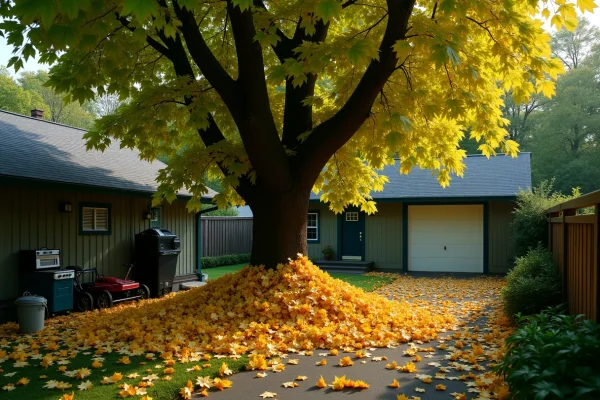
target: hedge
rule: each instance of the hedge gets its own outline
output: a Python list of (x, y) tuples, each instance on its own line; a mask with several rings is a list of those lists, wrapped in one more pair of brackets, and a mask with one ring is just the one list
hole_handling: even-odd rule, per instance
[(202, 269), (206, 269), (218, 267), (222, 266), (239, 264), (249, 262), (250, 260), (250, 253), (243, 254), (225, 255), (213, 257), (202, 257), (201, 261), (202, 263)]

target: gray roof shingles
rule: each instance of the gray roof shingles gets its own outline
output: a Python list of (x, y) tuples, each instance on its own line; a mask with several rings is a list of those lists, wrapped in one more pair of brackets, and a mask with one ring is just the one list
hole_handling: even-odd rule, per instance
[[(86, 151), (85, 142), (82, 138), (85, 130), (0, 110), (0, 176), (15, 177), (117, 189), (126, 191), (154, 193), (157, 188), (156, 178), (160, 169), (164, 168), (165, 164), (157, 160), (151, 163), (140, 159), (138, 152), (126, 148), (120, 149), (118, 141), (114, 140), (104, 152), (94, 150)], [(211, 198), (217, 193), (209, 189), (202, 197)], [(181, 189), (177, 194), (189, 198), (190, 193)]]
[[(516, 196), (520, 189), (526, 190), (531, 187), (531, 176), (530, 153), (520, 153), (517, 158), (513, 158), (502, 154), (488, 158), (481, 155), (469, 155), (464, 161), (466, 169), (462, 178), (453, 175), (449, 186), (445, 188), (441, 187), (435, 175), (432, 175), (430, 170), (423, 170), (416, 167), (407, 175), (400, 174), (398, 161), (393, 165), (387, 165), (381, 173), (389, 178), (389, 182), (384, 186), (383, 192), (371, 192), (373, 199), (418, 199), (455, 198), (490, 198), (494, 197), (507, 198)], [(319, 199), (319, 195), (311, 194), (311, 200)]]

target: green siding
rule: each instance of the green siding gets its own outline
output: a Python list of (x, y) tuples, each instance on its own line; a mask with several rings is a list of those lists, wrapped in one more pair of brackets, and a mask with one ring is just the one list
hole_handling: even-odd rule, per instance
[(309, 204), (309, 210), (318, 210), (320, 216), (319, 225), (320, 243), (314, 244), (308, 243), (308, 255), (311, 260), (319, 260), (322, 256), (321, 250), (330, 244), (334, 251), (333, 259), (337, 259), (338, 255), (336, 254), (337, 248), (337, 215), (330, 211), (326, 204), (321, 203), (319, 204)]
[(372, 215), (367, 215), (366, 220), (366, 228), (365, 241), (366, 248), (365, 261), (374, 261), (374, 268), (379, 271), (398, 271), (402, 270), (402, 203), (379, 203), (377, 206), (378, 212)]
[[(0, 198), (0, 300), (18, 297), (18, 252), (23, 249), (36, 249), (42, 247), (61, 249), (61, 266), (77, 265), (86, 268), (96, 267), (101, 274), (109, 275), (124, 276), (125, 270), (122, 264), (133, 262), (134, 235), (149, 227), (149, 221), (143, 219), (143, 212), (150, 208), (150, 196), (145, 197), (114, 194), (88, 193), (64, 190), (59, 186), (55, 189), (39, 189), (31, 184), (27, 186), (14, 185), (0, 182), (0, 190), (3, 194)], [(182, 252), (179, 258), (177, 272), (178, 276), (195, 273), (195, 215), (187, 212), (184, 201), (177, 200), (173, 204), (163, 206), (163, 227), (171, 230), (182, 239)], [(112, 208), (112, 235), (79, 235), (79, 218), (78, 207), (80, 202), (108, 203)], [(59, 205), (64, 201), (72, 204), (73, 211), (69, 213), (59, 212)]]
[(514, 245), (514, 236), (511, 224), (513, 220), (513, 216), (514, 202), (489, 201), (489, 220), (488, 224), (489, 240), (489, 273), (504, 273), (508, 272), (515, 254)]

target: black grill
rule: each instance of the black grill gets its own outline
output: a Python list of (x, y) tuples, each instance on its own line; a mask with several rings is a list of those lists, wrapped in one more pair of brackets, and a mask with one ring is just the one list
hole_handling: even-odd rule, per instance
[(171, 292), (176, 272), (177, 262), (178, 256), (181, 251), (181, 246), (180, 239), (174, 234), (166, 229), (158, 228), (152, 228), (139, 233), (135, 237), (135, 258), (134, 279), (148, 286), (152, 297), (157, 297)]

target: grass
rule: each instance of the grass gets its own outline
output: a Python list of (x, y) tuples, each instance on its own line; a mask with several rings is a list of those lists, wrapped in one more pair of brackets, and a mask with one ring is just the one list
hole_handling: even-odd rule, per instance
[[(388, 284), (394, 281), (394, 279), (389, 277), (369, 276), (357, 274), (340, 273), (332, 272), (329, 274), (334, 278), (342, 280), (362, 289), (367, 292), (373, 291), (380, 287)], [(215, 280), (226, 274), (237, 272), (247, 265), (247, 263), (240, 264), (218, 267), (202, 270), (202, 272), (208, 274), (209, 280)]]
[[(116, 351), (102, 355), (105, 359), (101, 368), (95, 370), (91, 367), (94, 348), (80, 353), (70, 360), (66, 367), (69, 372), (83, 367), (91, 369), (91, 375), (83, 380), (93, 382), (93, 388), (89, 391), (79, 391), (77, 386), (83, 381), (67, 377), (58, 369), (57, 363), (45, 369), (39, 365), (41, 360), (29, 360), (29, 365), (18, 368), (14, 367), (14, 360), (9, 358), (2, 362), (2, 350), (10, 355), (14, 348), (2, 346), (2, 338), (0, 338), (0, 397), (4, 400), (19, 400), (25, 398), (48, 400), (59, 400), (63, 392), (55, 389), (42, 388), (48, 380), (68, 382), (73, 386), (63, 393), (75, 392), (75, 399), (99, 400), (104, 399), (119, 399), (119, 385), (123, 383), (135, 386), (147, 375), (156, 374), (161, 378), (165, 376), (163, 372), (166, 366), (160, 358), (148, 362), (143, 356), (130, 357), (132, 363), (125, 365), (117, 362), (123, 356)], [(244, 370), (249, 358), (244, 356), (238, 360), (213, 358), (209, 361), (202, 361), (183, 364), (179, 362), (172, 367), (176, 370), (169, 381), (155, 381), (155, 386), (147, 388), (147, 395), (155, 399), (180, 399), (178, 392), (190, 379), (194, 384), (197, 376), (218, 376), (220, 366), (225, 361), (234, 373)], [(372, 291), (393, 281), (393, 278), (340, 273), (331, 273), (332, 277), (345, 281), (366, 291)], [(209, 280), (214, 280), (226, 274), (237, 272), (248, 264), (238, 264), (202, 270), (209, 275)], [(116, 384), (104, 385), (99, 382), (106, 376), (110, 377), (116, 372), (123, 373), (123, 379)], [(9, 383), (15, 384), (22, 378), (27, 378), (31, 381), (25, 386), (18, 386), (12, 391), (1, 390)], [(202, 365), (211, 364), (209, 368), (204, 368), (200, 371), (185, 371), (195, 365)], [(137, 373), (140, 377), (128, 379), (127, 374)], [(44, 354), (49, 352), (42, 348), (39, 353)], [(15, 372), (11, 377), (5, 375)], [(45, 374), (46, 378), (39, 378)]]

